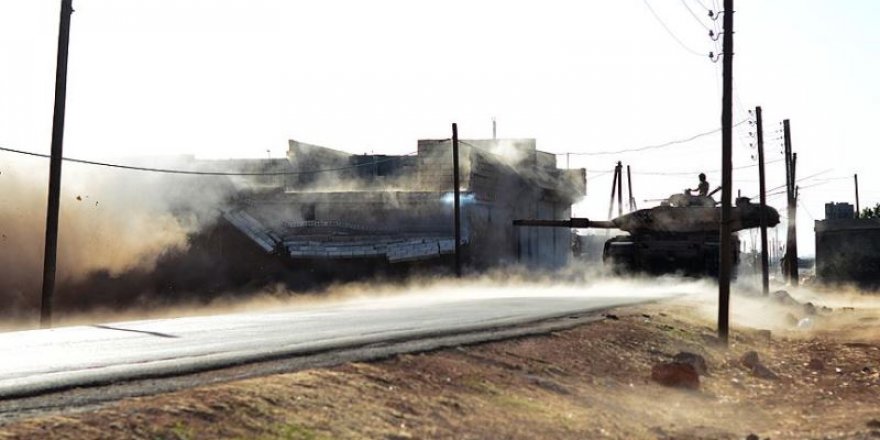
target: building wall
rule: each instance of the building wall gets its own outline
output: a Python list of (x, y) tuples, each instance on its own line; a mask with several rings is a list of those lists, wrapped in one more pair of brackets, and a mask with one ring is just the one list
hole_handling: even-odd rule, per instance
[[(515, 232), (517, 244), (516, 249), (517, 261), (527, 267), (547, 269), (560, 268), (568, 264), (571, 256), (571, 244), (570, 229), (566, 228), (532, 227), (517, 227)], [(551, 200), (538, 200), (530, 205), (528, 210), (520, 214), (517, 218), (524, 218), (544, 220), (566, 220), (570, 218), (570, 205)]]
[(864, 286), (880, 286), (880, 219), (832, 219), (815, 221), (816, 245), (816, 273), (819, 280), (826, 283), (853, 283)]
[(248, 212), (263, 224), (276, 229), (284, 229), (287, 224), (305, 221), (336, 221), (362, 226), (369, 229), (405, 232), (452, 232), (452, 205), (444, 199), (444, 193), (438, 192), (392, 191), (361, 191), (315, 192), (291, 192), (267, 195), (251, 201)]

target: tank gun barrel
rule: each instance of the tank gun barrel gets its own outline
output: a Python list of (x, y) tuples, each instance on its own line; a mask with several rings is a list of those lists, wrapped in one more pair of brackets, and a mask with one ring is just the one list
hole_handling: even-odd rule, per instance
[(609, 229), (617, 228), (611, 221), (592, 221), (586, 218), (572, 218), (568, 220), (540, 220), (522, 219), (513, 221), (514, 226), (556, 227), (563, 228), (570, 228), (579, 229), (586, 228)]
[[(713, 206), (663, 206), (635, 211), (608, 221), (593, 221), (586, 218), (572, 218), (568, 220), (544, 220), (530, 219), (513, 221), (514, 226), (549, 227), (580, 229), (618, 229), (631, 233), (687, 233), (718, 232), (720, 228), (720, 208)], [(731, 227), (733, 232), (759, 227), (761, 207), (744, 201), (732, 209)], [(767, 224), (771, 227), (779, 223), (779, 213), (771, 207), (766, 207)], [(683, 196), (688, 201), (691, 196)]]

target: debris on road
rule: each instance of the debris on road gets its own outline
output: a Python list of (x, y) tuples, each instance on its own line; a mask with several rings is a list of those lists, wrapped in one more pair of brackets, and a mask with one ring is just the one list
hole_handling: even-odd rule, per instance
[(708, 373), (708, 369), (706, 361), (704, 357), (698, 354), (689, 352), (679, 352), (673, 357), (673, 361), (683, 363), (689, 364), (694, 367), (694, 368), (699, 375), (705, 375)]
[(699, 375), (694, 366), (688, 363), (680, 362), (666, 362), (652, 366), (651, 375), (652, 380), (665, 386), (692, 389), (699, 389), (700, 384)]
[(758, 353), (754, 351), (750, 351), (741, 356), (741, 363), (751, 371), (752, 375), (763, 379), (772, 380), (778, 380), (779, 378), (775, 373), (763, 364), (760, 361)]

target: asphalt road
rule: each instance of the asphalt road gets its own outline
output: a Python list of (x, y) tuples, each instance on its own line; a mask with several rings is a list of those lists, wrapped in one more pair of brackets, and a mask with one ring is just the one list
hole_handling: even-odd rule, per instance
[(303, 305), (258, 312), (139, 321), (2, 333), (0, 339), (0, 398), (31, 396), (78, 387), (110, 384), (123, 381), (188, 374), (258, 362), (298, 357), (387, 343), (397, 343), (450, 335), (476, 333), (658, 299), (671, 294), (666, 292), (603, 296), (572, 289), (556, 292), (517, 290), (497, 289), (477, 297), (466, 294), (404, 295), (384, 298), (341, 301), (318, 305)]

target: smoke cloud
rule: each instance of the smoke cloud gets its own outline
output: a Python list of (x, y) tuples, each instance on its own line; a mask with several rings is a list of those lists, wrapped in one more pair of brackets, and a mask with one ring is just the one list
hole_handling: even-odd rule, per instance
[[(230, 190), (229, 182), (221, 178), (169, 175), (102, 168), (83, 164), (65, 163), (63, 168), (56, 283), (61, 297), (66, 286), (82, 281), (98, 271), (112, 277), (131, 271), (151, 271), (163, 254), (187, 249), (187, 237), (214, 221)], [(5, 155), (0, 163), (0, 298), (5, 306), (1, 314), (13, 318), (29, 315), (38, 309), (42, 276), (48, 179), (48, 161), (44, 159), (24, 158)], [(58, 299), (74, 303), (81, 299), (67, 297)]]

